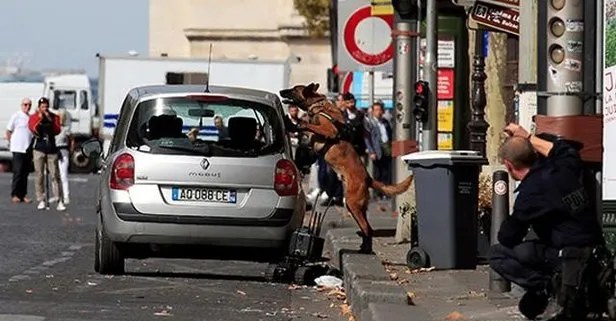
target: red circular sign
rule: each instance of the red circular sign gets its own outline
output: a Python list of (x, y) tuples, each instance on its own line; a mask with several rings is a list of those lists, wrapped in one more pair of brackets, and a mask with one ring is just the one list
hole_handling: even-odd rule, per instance
[(342, 88), (341, 92), (343, 93), (350, 92), (353, 79), (353, 72), (347, 72), (344, 77), (342, 83)]
[(344, 27), (343, 36), (344, 34), (344, 39), (343, 39), (346, 49), (352, 58), (354, 58), (359, 63), (370, 66), (376, 66), (384, 64), (393, 58), (394, 46), (392, 41), (386, 49), (379, 53), (375, 54), (364, 52), (358, 45), (355, 40), (355, 32), (360, 22), (369, 17), (373, 17), (381, 19), (387, 23), (393, 31), (393, 15), (379, 16), (372, 16), (370, 5), (364, 7), (360, 8), (351, 14)]

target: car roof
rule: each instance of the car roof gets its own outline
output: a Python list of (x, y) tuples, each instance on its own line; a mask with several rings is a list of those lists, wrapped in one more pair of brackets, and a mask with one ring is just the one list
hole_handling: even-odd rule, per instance
[[(153, 98), (168, 96), (174, 96), (190, 94), (201, 94), (205, 93), (205, 85), (147, 85), (133, 88), (132, 90), (138, 100), (145, 100)], [(277, 95), (271, 92), (261, 90), (237, 87), (225, 86), (216, 86), (210, 85), (208, 94), (218, 94), (227, 96), (232, 99), (240, 99), (258, 102), (272, 106), (275, 106), (279, 104), (279, 99)]]

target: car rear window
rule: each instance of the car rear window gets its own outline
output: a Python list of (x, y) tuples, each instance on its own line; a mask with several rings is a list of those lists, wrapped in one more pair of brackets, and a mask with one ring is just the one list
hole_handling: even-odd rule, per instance
[(254, 157), (282, 152), (284, 147), (284, 136), (281, 121), (275, 109), (267, 105), (245, 100), (231, 99), (213, 96), (189, 96), (156, 98), (139, 103), (132, 118), (127, 137), (127, 146), (145, 152), (157, 154), (174, 154), (231, 157)]

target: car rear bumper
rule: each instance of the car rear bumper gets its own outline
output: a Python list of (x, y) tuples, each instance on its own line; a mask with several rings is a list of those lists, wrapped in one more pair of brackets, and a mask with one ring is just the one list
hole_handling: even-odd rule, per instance
[(301, 225), (303, 218), (298, 209), (277, 209), (267, 218), (259, 219), (166, 215), (157, 215), (140, 213), (129, 203), (114, 203), (102, 208), (103, 216), (103, 223), (106, 232), (112, 241), (123, 243), (138, 243), (168, 245), (200, 245), (269, 248), (278, 248), (285, 245), (291, 232)]

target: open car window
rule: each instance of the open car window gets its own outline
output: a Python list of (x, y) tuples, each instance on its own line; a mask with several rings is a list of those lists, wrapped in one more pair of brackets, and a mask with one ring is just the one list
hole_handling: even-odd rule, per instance
[(141, 151), (159, 154), (174, 154), (231, 157), (253, 157), (281, 152), (284, 147), (284, 135), (281, 123), (275, 109), (269, 106), (249, 101), (219, 97), (215, 99), (204, 95), (200, 96), (166, 97), (143, 101), (137, 106), (130, 125), (127, 137), (127, 146)]

